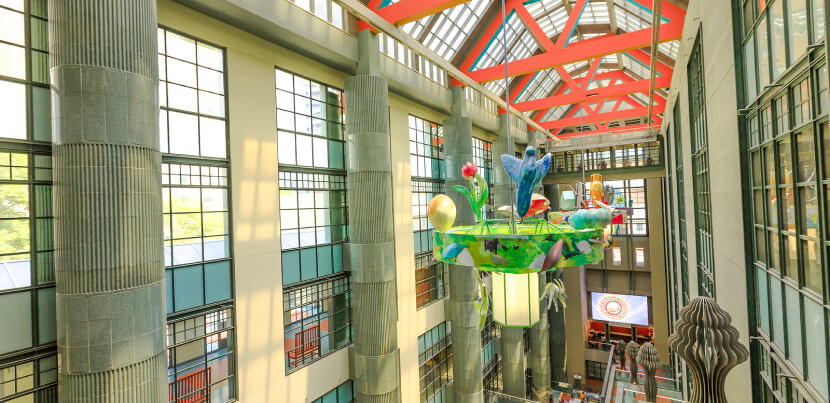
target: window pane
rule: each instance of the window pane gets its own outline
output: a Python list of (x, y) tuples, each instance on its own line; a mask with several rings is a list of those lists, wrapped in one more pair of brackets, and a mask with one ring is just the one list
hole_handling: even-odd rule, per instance
[(808, 298), (804, 298), (804, 321), (806, 341), (806, 350), (809, 352), (807, 358), (807, 370), (809, 382), (814, 385), (826, 401), (828, 398), (827, 367), (826, 339), (828, 338), (827, 331), (828, 327), (825, 321), (825, 312), (822, 306), (814, 302)]
[(0, 354), (3, 354), (24, 348), (31, 347), (32, 343), (31, 297), (29, 292), (17, 292), (19, 293), (6, 294), (0, 295), (0, 317), (2, 317), (4, 322), (4, 326), (0, 327)]
[(48, 288), (44, 289), (39, 289), (37, 294), (38, 304), (38, 327), (39, 331), (38, 335), (40, 344), (45, 344), (56, 341), (56, 329), (55, 288)]
[(773, 341), (783, 352), (786, 346), (784, 336), (784, 326), (783, 309), (781, 293), (781, 284), (779, 280), (771, 276), (770, 277), (770, 293), (771, 313), (773, 329)]
[(770, 332), (769, 307), (767, 280), (767, 273), (762, 269), (757, 269), (758, 293), (758, 302), (760, 321), (760, 326), (769, 336)]
[(27, 135), (26, 112), (26, 93), (24, 85), (5, 81), (0, 81), (0, 122), (2, 122), (3, 128), (1, 137), (20, 139), (26, 139)]
[(760, 21), (756, 29), (756, 36), (758, 40), (758, 59), (759, 83), (762, 88), (770, 83), (769, 72), (770, 64), (768, 46), (768, 36), (766, 18), (766, 14)]
[(203, 293), (203, 277), (201, 265), (197, 265), (174, 269), (173, 274), (174, 302), (176, 311), (192, 308), (204, 304)]
[(784, 26), (784, 16), (783, 1), (776, 1), (771, 9), (770, 19), (772, 35), (771, 46), (771, 50), (773, 73), (773, 78), (775, 78), (785, 71), (787, 65), (786, 60), (786, 49), (785, 44), (786, 40)]
[(787, 343), (788, 347), (787, 351), (789, 360), (803, 373), (804, 368), (802, 350), (802, 327), (801, 323), (802, 317), (800, 310), (799, 295), (797, 290), (789, 286), (785, 286), (785, 304), (787, 312)]
[[(814, 33), (813, 38), (813, 42), (816, 43), (820, 42), (825, 36), (825, 26), (824, 1), (818, 0), (813, 0), (812, 3), (813, 9), (812, 16)], [(826, 393), (825, 397), (827, 397)]]
[(205, 272), (205, 303), (213, 303), (231, 298), (230, 261), (218, 262), (205, 264), (204, 268)]
[(789, 0), (788, 4), (789, 8), (788, 12), (790, 55), (791, 63), (794, 63), (799, 57), (805, 53), (808, 42), (808, 28), (807, 7), (806, 0)]
[(170, 153), (176, 154), (199, 155), (198, 119), (195, 115), (174, 112), (170, 112), (168, 118), (169, 122), (170, 144)]

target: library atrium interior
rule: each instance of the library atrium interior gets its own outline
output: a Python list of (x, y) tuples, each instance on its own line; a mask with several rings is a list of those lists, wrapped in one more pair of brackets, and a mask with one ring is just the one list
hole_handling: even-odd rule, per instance
[(827, 63), (829, 0), (0, 0), (0, 403), (172, 402), (383, 403), (818, 403), (830, 401), (830, 80)]

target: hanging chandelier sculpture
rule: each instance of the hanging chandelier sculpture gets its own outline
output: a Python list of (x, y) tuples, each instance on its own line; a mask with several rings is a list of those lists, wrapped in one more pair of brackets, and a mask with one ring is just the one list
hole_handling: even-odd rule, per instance
[[(499, 211), (507, 210), (509, 217), (505, 219), (487, 219), (481, 215), (486, 209), (488, 190), (487, 184), (474, 165), (468, 163), (462, 169), (462, 176), (470, 181), (470, 189), (456, 184), (453, 189), (465, 195), (477, 220), (475, 225), (454, 227), (455, 205), (444, 195), (436, 196), (429, 204), (428, 215), (434, 227), (434, 257), (438, 260), (450, 264), (473, 267), (478, 270), (492, 272), (492, 294), (493, 320), (507, 327), (531, 327), (540, 320), (539, 272), (596, 263), (604, 258), (605, 236), (604, 229), (611, 224), (611, 213), (603, 208), (591, 209), (603, 211), (589, 213), (590, 217), (576, 225), (570, 222), (551, 223), (546, 216), (549, 202), (538, 194), (534, 197), (533, 188), (541, 182), (550, 167), (551, 154), (536, 161), (535, 147), (527, 147), (522, 160), (506, 154), (501, 156), (502, 164), (512, 182), (517, 185), (513, 206), (501, 207)], [(486, 290), (482, 289), (482, 295), (486, 295)]]

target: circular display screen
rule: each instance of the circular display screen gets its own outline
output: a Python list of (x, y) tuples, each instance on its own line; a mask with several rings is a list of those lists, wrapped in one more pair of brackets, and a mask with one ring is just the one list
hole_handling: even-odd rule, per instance
[(598, 304), (604, 316), (613, 321), (620, 321), (628, 315), (630, 309), (626, 300), (615, 295), (605, 295), (600, 300)]

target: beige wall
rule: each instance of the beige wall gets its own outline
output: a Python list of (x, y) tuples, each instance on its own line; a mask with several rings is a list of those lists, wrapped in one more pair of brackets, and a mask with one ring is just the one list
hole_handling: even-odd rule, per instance
[[(688, 271), (691, 297), (697, 296), (697, 280), (694, 200), (690, 134), (687, 66), (689, 55), (699, 28), (702, 36), (711, 197), (715, 268), (716, 297), (718, 304), (732, 316), (732, 325), (738, 329), (741, 343), (748, 346), (748, 305), (755, 303), (747, 299), (743, 226), (743, 204), (740, 197), (740, 170), (736, 89), (732, 32), (732, 12), (730, 2), (721, 1), (689, 2), (685, 23), (662, 130), (670, 124), (678, 124), (681, 130), (683, 157), (688, 250)], [(734, 369), (727, 378), (726, 393), (730, 401), (747, 401), (751, 384), (749, 360)], [(673, 122), (672, 111), (675, 104), (679, 104), (680, 122)], [(670, 216), (677, 226), (676, 210)]]
[[(289, 375), (285, 376), (279, 215), (277, 145), (276, 139), (275, 66), (342, 89), (348, 75), (167, 0), (159, 0), (159, 24), (226, 48), (229, 116), (234, 247), (238, 391), (240, 402), (307, 402), (318, 398), (349, 378), (348, 349), (343, 349)], [(399, 96), (390, 93), (390, 119), (396, 262), (399, 318), (398, 337), (401, 356), (401, 391), (405, 401), (416, 401), (419, 393), (417, 337), (443, 321), (445, 299), (416, 310), (411, 204), (408, 122), (408, 114), (439, 123), (447, 116)], [(496, 135), (474, 128), (473, 135), (492, 142)]]

